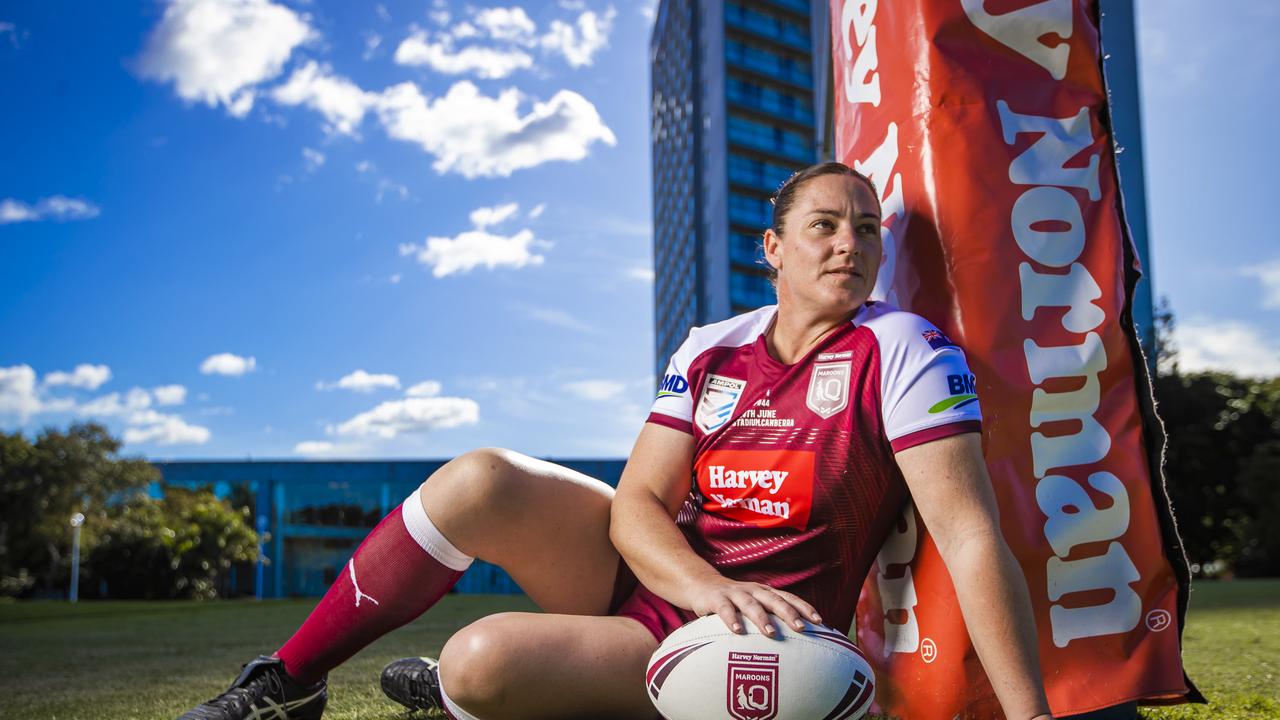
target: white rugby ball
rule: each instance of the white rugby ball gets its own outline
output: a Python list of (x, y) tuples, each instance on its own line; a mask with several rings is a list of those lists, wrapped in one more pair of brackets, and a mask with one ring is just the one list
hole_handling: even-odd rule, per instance
[(747, 620), (747, 633), (739, 635), (729, 630), (718, 616), (712, 615), (693, 620), (667, 637), (650, 659), (646, 675), (648, 693), (657, 710), (668, 720), (855, 720), (863, 717), (874, 700), (874, 673), (865, 656), (846, 635), (824, 626), (806, 623), (806, 630), (798, 631), (771, 617), (781, 636), (778, 640), (762, 634)]

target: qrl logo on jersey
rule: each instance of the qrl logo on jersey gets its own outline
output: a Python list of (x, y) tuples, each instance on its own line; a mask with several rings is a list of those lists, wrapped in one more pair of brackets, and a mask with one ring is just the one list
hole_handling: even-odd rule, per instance
[(705, 433), (711, 433), (723, 426), (730, 420), (747, 385), (746, 381), (713, 374), (708, 374), (695, 410), (695, 423)]
[(847, 408), (848, 404), (851, 362), (837, 362), (814, 364), (806, 399), (806, 406), (825, 420)]
[(728, 675), (728, 687), (727, 708), (730, 715), (738, 720), (771, 720), (778, 716), (777, 694), (779, 667), (778, 655), (772, 654), (730, 652), (727, 665)]
[(813, 490), (815, 455), (812, 451), (759, 450), (714, 450), (701, 455), (695, 463), (697, 485), (704, 499), (703, 507), (705, 511), (763, 528), (786, 527), (802, 529), (807, 526), (810, 514)]

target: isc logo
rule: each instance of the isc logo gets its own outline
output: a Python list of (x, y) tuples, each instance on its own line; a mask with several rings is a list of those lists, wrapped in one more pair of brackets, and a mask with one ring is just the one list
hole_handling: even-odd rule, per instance
[(679, 374), (669, 374), (664, 377), (659, 389), (658, 397), (676, 396), (681, 395), (687, 391), (689, 386), (687, 380)]
[(976, 394), (976, 379), (974, 375), (970, 374), (955, 374), (947, 376), (950, 395), (963, 395)]

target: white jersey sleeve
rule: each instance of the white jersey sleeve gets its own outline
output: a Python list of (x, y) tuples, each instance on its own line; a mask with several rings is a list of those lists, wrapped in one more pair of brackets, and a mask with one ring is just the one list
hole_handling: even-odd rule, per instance
[(647, 421), (693, 434), (694, 398), (700, 378), (706, 374), (706, 358), (709, 352), (717, 348), (735, 348), (752, 343), (770, 324), (776, 311), (776, 306), (767, 306), (710, 325), (693, 328), (687, 338), (672, 357), (661, 381)]
[(875, 334), (880, 352), (881, 410), (885, 432), (895, 452), (949, 435), (980, 430), (981, 418), (974, 375), (970, 372), (963, 351), (928, 321), (916, 315), (877, 302), (868, 311), (863, 324)]
[(658, 391), (650, 412), (649, 421), (689, 432), (692, 426), (693, 410), (693, 394), (689, 378), (692, 363), (700, 350), (691, 333), (670, 360), (664, 375), (659, 384)]

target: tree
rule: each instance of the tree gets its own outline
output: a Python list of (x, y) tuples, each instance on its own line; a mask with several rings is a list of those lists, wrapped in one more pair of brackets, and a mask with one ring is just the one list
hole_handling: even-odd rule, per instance
[(235, 510), (210, 492), (165, 488), (163, 500), (148, 497), (147, 490), (161, 479), (158, 471), (143, 459), (119, 457), (120, 444), (101, 424), (74, 424), (65, 432), (47, 428), (31, 443), (21, 433), (0, 434), (0, 595), (60, 594), (69, 582), (70, 518), (76, 511), (87, 516), (81, 534), (85, 594), (92, 597), (104, 580), (111, 596), (148, 597), (216, 597), (232, 563), (255, 559), (257, 538), (249, 523), (247, 509)]
[(1155, 319), (1159, 374), (1153, 381), (1158, 411), (1167, 436), (1164, 470), (1167, 486), (1187, 554), (1194, 566), (1219, 567), (1246, 575), (1280, 575), (1280, 533), (1270, 519), (1280, 515), (1280, 395), (1280, 378), (1258, 379), (1240, 377), (1224, 372), (1182, 373), (1172, 336), (1175, 320), (1167, 301), (1161, 302)]
[(159, 480), (159, 473), (144, 460), (119, 458), (120, 443), (99, 423), (72, 424), (65, 433), (53, 428), (44, 429), (33, 444), (19, 433), (0, 433), (0, 593), (19, 594), (34, 590), (53, 593), (69, 580), (70, 517), (80, 511), (87, 520), (82, 531), (82, 551), (91, 550), (113, 506), (145, 491), (151, 483)]
[(119, 507), (101, 533), (100, 540), (87, 560), (85, 570), (90, 588), (95, 583), (106, 588), (105, 597), (148, 599), (181, 598), (212, 599), (222, 594), (224, 582), (235, 563), (253, 561), (257, 555), (257, 534), (250, 528), (248, 509), (235, 510), (208, 491), (166, 487), (163, 500), (138, 495)]

